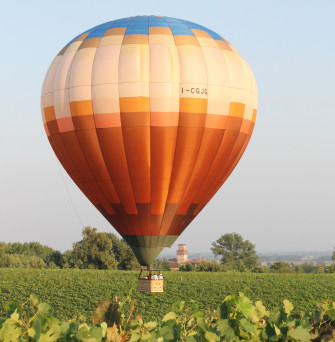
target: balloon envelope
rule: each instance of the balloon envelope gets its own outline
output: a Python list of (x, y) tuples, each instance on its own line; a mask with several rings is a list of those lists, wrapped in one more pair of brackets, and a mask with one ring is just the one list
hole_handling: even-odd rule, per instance
[(155, 258), (163, 248), (172, 244), (223, 184), (236, 165), (245, 150), (252, 132), (256, 116), (257, 98), (256, 84), (251, 69), (235, 49), (218, 34), (204, 27), (191, 22), (167, 17), (149, 16), (137, 16), (108, 22), (86, 31), (69, 42), (54, 59), (46, 75), (42, 90), (42, 116), (47, 135), (54, 152), (69, 175), (88, 198), (130, 245), (141, 265), (151, 265)]

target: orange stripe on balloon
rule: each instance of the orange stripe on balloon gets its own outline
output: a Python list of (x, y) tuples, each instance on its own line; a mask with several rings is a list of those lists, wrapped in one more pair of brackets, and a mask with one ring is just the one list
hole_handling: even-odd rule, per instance
[(193, 98), (180, 98), (180, 112), (189, 113), (206, 113), (207, 111), (207, 99)]
[(172, 32), (170, 28), (166, 27), (150, 27), (149, 30), (149, 35), (172, 35)]
[(96, 128), (101, 128), (116, 127), (120, 127), (121, 125), (120, 113), (109, 113), (107, 114), (94, 114), (94, 119)]
[(48, 106), (50, 107), (45, 107), (44, 110), (46, 121), (51, 121), (56, 119), (54, 106)]
[(190, 179), (184, 194), (177, 212), (179, 214), (186, 214), (196, 194), (200, 188), (208, 174), (215, 159), (221, 144), (224, 133), (224, 130), (222, 129), (205, 128), (201, 144), (196, 162)]
[(59, 133), (59, 129), (57, 124), (57, 120), (52, 120), (47, 122), (48, 129), (51, 136)]
[(138, 34), (134, 34), (130, 35), (125, 35), (123, 41), (122, 40), (122, 45), (135, 44), (142, 44), (147, 45), (149, 42), (149, 37), (148, 35)]
[(205, 127), (208, 128), (225, 129), (227, 125), (228, 117), (227, 115), (208, 114), (207, 114), (206, 118)]
[[(107, 168), (113, 183), (117, 192), (126, 214), (130, 214), (134, 215), (137, 214), (136, 206), (132, 190), (127, 163), (123, 142), (122, 129), (121, 127), (108, 127), (106, 128), (97, 129), (97, 133), (102, 154)], [(113, 153), (111, 153), (111, 147), (113, 147)]]
[(49, 138), (50, 134), (47, 124), (48, 123), (44, 123), (44, 128), (46, 133)]
[(125, 98), (120, 98), (120, 112), (150, 112), (150, 101), (149, 97), (123, 97)]
[(152, 112), (150, 113), (151, 119), (151, 126), (178, 126), (178, 124), (179, 112)]
[(175, 35), (174, 38), (176, 47), (177, 46), (184, 45), (188, 45), (199, 46), (198, 39), (197, 41), (196, 37), (188, 35)]
[(119, 35), (124, 35), (124, 34), (126, 30), (126, 28), (114, 28), (106, 30), (103, 36), (106, 37), (104, 36)]
[(229, 112), (229, 116), (240, 117), (238, 118), (243, 118), (245, 110), (245, 105), (244, 103), (234, 102), (230, 102)]
[(245, 118), (242, 122), (242, 124), (240, 128), (240, 132), (242, 132), (248, 134), (249, 134), (251, 123), (251, 121), (246, 119)]
[(253, 121), (250, 126), (250, 128), (248, 134), (250, 136), (251, 136), (254, 128), (255, 123), (254, 125)]
[(82, 44), (80, 45), (79, 50), (86, 48), (97, 48), (101, 40), (101, 38), (89, 38), (85, 40), (84, 40)]
[(199, 29), (192, 29), (191, 31), (193, 32), (196, 37), (203, 37), (212, 38), (210, 34), (207, 32), (203, 30)]
[(257, 109), (253, 109), (252, 122), (255, 123), (257, 114)]
[(228, 44), (225, 42), (221, 40), (215, 40), (215, 41), (218, 46), (220, 50), (225, 50), (232, 51), (229, 45), (230, 44)]
[(70, 102), (70, 108), (72, 116), (78, 116), (89, 115), (93, 115), (93, 105), (92, 100), (83, 100), (79, 101), (76, 101)]
[(150, 135), (151, 143), (151, 184), (151, 214), (163, 214), (164, 212), (166, 200), (168, 193), (170, 181), (170, 178), (174, 162), (175, 146), (177, 138), (178, 126), (170, 127), (157, 127), (151, 127), (151, 137)]
[(67, 118), (63, 118), (57, 119), (57, 121), (58, 127), (60, 132), (65, 132), (74, 130), (74, 126), (73, 124), (72, 117), (65, 117)]

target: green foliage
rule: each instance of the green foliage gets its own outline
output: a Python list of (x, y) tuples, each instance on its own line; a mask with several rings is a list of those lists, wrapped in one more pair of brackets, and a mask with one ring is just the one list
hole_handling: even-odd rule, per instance
[(73, 244), (73, 249), (62, 253), (51, 248), (40, 244), (36, 242), (26, 243), (8, 243), (0, 242), (0, 268), (6, 268), (72, 268), (109, 269), (132, 270), (138, 269), (138, 263), (131, 249), (124, 240), (117, 238), (116, 235), (109, 233), (98, 233), (96, 228), (86, 227), (82, 233), (82, 240)]
[(320, 266), (310, 263), (303, 263), (301, 266), (304, 273), (319, 273), (319, 268)]
[(324, 267), (325, 273), (335, 273), (335, 265), (332, 265)]
[(165, 258), (161, 259), (157, 259), (154, 261), (153, 268), (160, 269), (162, 271), (170, 271), (171, 269), (171, 267), (169, 261)]
[(10, 301), (6, 306), (7, 311), (6, 318), (0, 321), (0, 341), (8, 342), (13, 341), (42, 342), (65, 341), (105, 342), (120, 341), (183, 341), (187, 342), (196, 341), (297, 341), (305, 342), (310, 341), (329, 341), (335, 337), (335, 302), (327, 301), (320, 304), (318, 311), (308, 311), (293, 315), (293, 304), (285, 299), (281, 305), (271, 312), (267, 310), (261, 301), (253, 302), (242, 293), (238, 294), (227, 296), (217, 310), (201, 311), (195, 301), (187, 302), (183, 301), (172, 304), (172, 310), (165, 314), (162, 319), (151, 321), (145, 321), (141, 315), (134, 316), (134, 301), (128, 300), (124, 303), (120, 303), (117, 298), (112, 302), (101, 302), (96, 310), (92, 323), (81, 316), (69, 321), (61, 321), (51, 315), (49, 305), (38, 301), (32, 294), (29, 299), (20, 305), (17, 301)]
[(180, 264), (179, 271), (186, 272), (194, 271), (195, 269), (194, 265), (193, 265), (189, 262), (181, 265)]
[(215, 255), (221, 256), (221, 261), (225, 266), (226, 269), (232, 270), (245, 271), (245, 269), (252, 269), (257, 266), (257, 262), (258, 258), (256, 252), (254, 244), (247, 240), (244, 241), (241, 235), (236, 233), (226, 234), (221, 236), (217, 241), (212, 243), (212, 247), (211, 249)]
[(220, 264), (216, 261), (212, 261), (202, 260), (198, 266), (197, 264), (197, 270), (201, 272), (219, 272), (223, 270), (223, 268), (221, 264)]
[(270, 271), (274, 273), (294, 273), (294, 269), (292, 268), (290, 264), (289, 264), (285, 262), (281, 261), (279, 262), (273, 263), (270, 268)]
[(257, 273), (268, 273), (270, 272), (270, 268), (266, 266), (256, 266), (252, 271), (252, 272)]
[(116, 235), (109, 233), (100, 233), (102, 234), (106, 234), (106, 235), (112, 242), (112, 251), (118, 264), (117, 268), (121, 270), (137, 270), (139, 266), (138, 262), (129, 246), (124, 240), (120, 240)]
[(100, 301), (108, 301), (116, 296), (124, 298), (131, 294), (132, 299), (136, 300), (135, 315), (140, 314), (147, 320), (162, 318), (162, 313), (167, 312), (173, 303), (179, 301), (187, 302), (194, 298), (198, 301), (199, 309), (204, 311), (209, 307), (213, 309), (217, 307), (225, 296), (242, 292), (248, 297), (255, 301), (262, 300), (265, 306), (271, 310), (280, 304), (284, 298), (289, 298), (298, 312), (312, 308), (316, 309), (315, 303), (323, 301), (329, 298), (335, 301), (335, 274), (279, 274), (269, 273), (265, 274), (229, 272), (163, 272), (165, 288), (164, 293), (154, 294), (143, 293), (136, 291), (138, 271), (82, 270), (78, 269), (5, 269), (0, 269), (0, 316), (5, 314), (3, 307), (12, 297), (22, 301), (33, 292), (43, 301), (50, 302), (52, 313), (60, 319), (68, 319), (79, 313), (92, 318), (95, 309)]
[(83, 239), (73, 244), (73, 254), (74, 266), (80, 268), (103, 269), (117, 269), (117, 262), (115, 258), (113, 251), (112, 253), (113, 244), (112, 240), (108, 238), (107, 234), (102, 233), (98, 233), (96, 228), (85, 227), (82, 233)]
[(0, 267), (3, 268), (7, 267), (18, 268), (45, 268), (48, 266), (47, 265), (44, 261), (44, 260), (37, 256), (30, 255), (14, 254), (4, 254), (0, 259)]
[(37, 242), (21, 243), (8, 243), (0, 242), (0, 267), (2, 268), (6, 267), (21, 268), (40, 268), (53, 267), (58, 266), (53, 262), (52, 257), (53, 253), (57, 253), (51, 247), (44, 246)]

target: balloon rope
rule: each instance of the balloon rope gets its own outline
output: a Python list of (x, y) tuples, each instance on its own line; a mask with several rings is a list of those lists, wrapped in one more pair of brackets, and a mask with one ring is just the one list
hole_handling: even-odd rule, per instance
[(84, 224), (74, 203), (71, 196), (67, 185), (63, 174), (61, 166), (60, 167), (58, 160), (57, 162), (58, 168), (63, 182), (67, 193), (70, 201), (72, 205), (72, 207), (77, 216), (77, 217), (79, 221), (83, 228), (84, 226)]

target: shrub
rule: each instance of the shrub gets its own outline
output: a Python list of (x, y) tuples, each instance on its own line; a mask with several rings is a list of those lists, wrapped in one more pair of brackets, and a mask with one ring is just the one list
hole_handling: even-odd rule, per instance
[(179, 267), (179, 271), (184, 271), (188, 272), (196, 270), (195, 269), (194, 265), (193, 265), (189, 262), (187, 263), (186, 263), (182, 265)]
[(136, 341), (277, 341), (325, 341), (334, 340), (335, 334), (335, 302), (326, 301), (319, 306), (319, 310), (314, 312), (309, 311), (299, 314), (292, 314), (293, 306), (288, 300), (284, 300), (282, 305), (271, 312), (267, 310), (260, 301), (254, 303), (241, 293), (237, 295), (227, 296), (217, 310), (204, 313), (199, 310), (197, 305), (193, 300), (188, 305), (184, 302), (175, 303), (172, 307), (173, 311), (166, 313), (162, 320), (145, 322), (141, 316), (133, 317), (134, 303), (130, 300), (123, 305), (116, 298), (114, 302), (100, 302), (93, 319), (92, 323), (81, 316), (69, 321), (61, 322), (50, 314), (49, 304), (41, 303), (32, 295), (25, 303), (20, 304), (16, 301), (9, 302), (6, 306), (7, 315), (5, 319), (0, 320), (0, 341), (46, 341), (85, 341), (89, 342)]
[(197, 269), (198, 271), (209, 272), (216, 272), (223, 271), (222, 265), (215, 261), (210, 261), (202, 260), (198, 266), (197, 265)]

